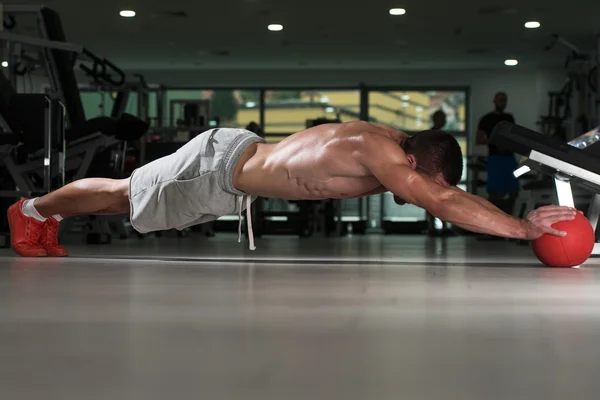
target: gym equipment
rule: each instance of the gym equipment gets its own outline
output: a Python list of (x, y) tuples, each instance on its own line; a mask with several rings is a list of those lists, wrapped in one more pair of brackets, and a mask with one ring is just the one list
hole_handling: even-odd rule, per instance
[(567, 236), (561, 237), (546, 234), (532, 242), (532, 248), (535, 255), (540, 261), (548, 266), (555, 267), (573, 267), (583, 264), (590, 256), (593, 250), (595, 241), (595, 236), (594, 231), (590, 223), (584, 215), (577, 214), (574, 220), (568, 221), (562, 221), (551, 225), (555, 228), (567, 232)]
[[(546, 174), (540, 179), (535, 180), (534, 176), (529, 177), (530, 182), (523, 184), (523, 190), (520, 194), (516, 202), (516, 208), (517, 216), (522, 217), (526, 215), (531, 211), (541, 205), (556, 203), (557, 201), (555, 185), (552, 177)], [(571, 194), (575, 205), (579, 208), (585, 208), (592, 202), (593, 194), (590, 190), (586, 190), (578, 187), (574, 187)], [(595, 129), (568, 143), (570, 145), (578, 148), (582, 148), (593, 144), (593, 139), (598, 130)], [(523, 160), (520, 168), (515, 171), (515, 175), (522, 180), (531, 175), (526, 173), (531, 170), (528, 164), (527, 160)], [(592, 151), (598, 151), (598, 146), (590, 149)]]
[[(142, 74), (135, 74), (136, 81), (130, 82), (126, 82), (119, 86), (113, 86), (110, 82), (103, 83), (96, 80), (91, 85), (79, 85), (80, 91), (85, 93), (96, 92), (100, 92), (102, 100), (104, 100), (103, 92), (108, 92), (114, 95), (114, 102), (109, 116), (114, 119), (130, 119), (130, 115), (125, 112), (130, 98), (132, 94), (136, 93), (137, 106), (136, 119), (149, 122), (149, 94), (151, 91), (158, 90), (156, 84), (151, 88), (146, 82)], [(139, 148), (138, 162), (141, 155), (145, 157), (145, 151), (144, 140), (140, 143), (123, 140), (120, 146), (116, 149), (111, 149), (110, 162), (117, 177), (125, 177), (125, 161), (128, 152), (132, 152), (137, 153)]]
[[(548, 115), (542, 116), (538, 124), (542, 133), (551, 136), (555, 136), (566, 142), (586, 132), (594, 126), (600, 124), (599, 117), (600, 96), (598, 92), (599, 61), (597, 53), (583, 51), (565, 39), (555, 34), (552, 38), (552, 43), (544, 50), (549, 51), (558, 47), (568, 52), (564, 65), (567, 75), (566, 81), (561, 90), (548, 93), (549, 99)], [(600, 48), (600, 38), (598, 42)]]
[[(67, 43), (59, 15), (54, 11), (45, 7), (21, 6), (6, 6), (4, 12), (6, 17), (12, 19), (13, 30), (17, 25), (17, 16), (23, 14), (33, 15), (36, 19), (40, 38), (19, 35), (9, 32), (0, 32), (0, 40), (6, 43), (13, 58), (9, 62), (17, 67), (24, 60), (44, 65), (50, 84), (50, 99), (64, 105), (67, 111), (63, 112), (65, 131), (64, 150), (57, 153), (65, 156), (65, 180), (77, 180), (91, 175), (100, 176), (105, 174), (106, 170), (91, 168), (99, 163), (93, 163), (94, 159), (112, 149), (123, 145), (128, 141), (138, 140), (149, 128), (148, 122), (127, 114), (122, 114), (114, 118), (102, 117), (86, 120), (74, 69), (78, 62), (92, 62), (93, 67), (86, 70), (97, 80), (113, 84), (120, 84), (124, 81), (122, 72), (107, 60), (102, 59), (83, 47)], [(33, 181), (32, 176), (39, 169), (48, 163), (48, 154), (45, 158), (32, 144), (21, 148), (25, 156), (18, 158), (14, 153), (3, 157), (3, 163), (9, 170), (19, 189), (27, 192), (31, 195), (34, 191), (27, 184)], [(30, 112), (24, 105), (20, 105), (17, 97), (9, 82), (1, 82), (3, 87), (2, 92), (8, 91), (9, 112), (2, 113), (7, 130), (20, 133), (33, 144), (35, 139), (49, 137), (33, 125)], [(92, 242), (100, 241), (109, 242), (106, 238), (111, 232), (101, 228), (99, 235), (92, 230), (88, 239)], [(33, 47), (39, 57), (25, 55), (25, 48)], [(8, 68), (13, 81), (17, 72), (16, 68)], [(100, 240), (95, 237), (105, 238)], [(46, 190), (38, 193), (43, 194)]]
[[(3, 122), (2, 127), (3, 137), (13, 139), (13, 146), (22, 143), (21, 150), (29, 154), (29, 163), (22, 165), (17, 165), (14, 158), (10, 156), (12, 149), (8, 149), (1, 155), (2, 163), (10, 172), (16, 185), (24, 195), (30, 195), (39, 192), (48, 192), (52, 190), (52, 180), (58, 178), (60, 187), (65, 183), (65, 144), (64, 107), (60, 102), (45, 95), (33, 94), (16, 94), (4, 75), (0, 72), (0, 113)], [(38, 187), (25, 175), (38, 174), (38, 180), (43, 180)]]
[[(81, 93), (99, 93), (101, 98), (102, 115), (107, 116), (104, 105), (105, 93), (111, 93), (113, 100), (112, 108), (108, 116), (118, 119), (125, 115), (130, 98), (135, 95), (137, 110), (135, 114), (138, 119), (149, 122), (152, 127), (149, 132), (155, 132), (164, 139), (171, 137), (170, 132), (162, 127), (163, 117), (163, 112), (162, 108), (164, 91), (161, 85), (147, 83), (143, 75), (134, 73), (134, 80), (126, 81), (123, 85), (114, 86), (107, 82), (94, 81), (88, 84), (79, 84)], [(149, 140), (134, 141), (124, 141), (119, 149), (111, 153), (111, 163), (115, 166), (118, 173), (124, 175), (131, 172), (139, 165), (144, 165), (146, 158), (146, 146)], [(150, 94), (155, 94), (155, 117), (150, 117)]]
[[(549, 92), (549, 111), (547, 116), (543, 116), (538, 123), (541, 131), (544, 135), (555, 137), (564, 143), (571, 139), (571, 144), (577, 141), (576, 137), (583, 134), (593, 126), (600, 124), (600, 96), (597, 85), (600, 75), (600, 59), (600, 36), (597, 41), (598, 49), (594, 52), (584, 52), (565, 39), (557, 35), (552, 35), (553, 41), (545, 50), (548, 51), (558, 47), (568, 52), (565, 61), (565, 68), (567, 72), (567, 79), (560, 92)], [(516, 203), (516, 212), (519, 217), (541, 204), (546, 204), (555, 201), (556, 194), (553, 180), (549, 178), (525, 183)], [(590, 203), (592, 197), (589, 191), (573, 189), (573, 199), (577, 205), (585, 205)], [(529, 171), (529, 167), (523, 164), (523, 168), (518, 170), (518, 175), (523, 176), (525, 172)]]
[(170, 101), (170, 126), (173, 127), (177, 126), (179, 120), (183, 121), (184, 125), (190, 129), (198, 127), (205, 127), (209, 125), (210, 107), (210, 100), (186, 100), (174, 99)]
[[(79, 129), (64, 129), (65, 110), (62, 103), (45, 95), (16, 94), (4, 76), (0, 72), (0, 89), (5, 94), (1, 113), (9, 132), (13, 133), (23, 145), (18, 149), (24, 156), (18, 157), (14, 154), (4, 154), (2, 164), (11, 171), (11, 175), (24, 195), (33, 195), (47, 192), (52, 189), (50, 183), (51, 179), (60, 179), (59, 188), (67, 180), (74, 180), (86, 177), (92, 165), (95, 155), (105, 149), (119, 144), (134, 132), (146, 131), (146, 126), (134, 117), (126, 115), (122, 119), (98, 118), (88, 121)], [(30, 176), (42, 173), (46, 178), (42, 187), (36, 185)], [(54, 157), (63, 158), (62, 167), (55, 167)], [(42, 117), (36, 118), (36, 114)]]
[[(365, 234), (368, 228), (368, 199), (362, 198), (348, 199), (339, 200), (339, 211), (334, 209), (328, 213), (326, 204), (325, 232), (327, 236), (334, 234), (341, 236), (348, 234)], [(339, 218), (342, 224), (338, 224), (336, 218)], [(330, 225), (327, 223), (328, 220)]]
[[(3, 121), (2, 136), (13, 140), (13, 145), (1, 154), (1, 164), (8, 169), (19, 191), (1, 192), (6, 196), (29, 195), (51, 191), (57, 184), (52, 181), (58, 178), (58, 186), (64, 185), (65, 179), (65, 149), (64, 106), (56, 100), (52, 100), (47, 95), (29, 94), (19, 94), (15, 93), (3, 74), (0, 72), (0, 90), (3, 95), (0, 99), (0, 112)], [(13, 152), (18, 144), (22, 144), (19, 152), (28, 154), (28, 164), (19, 164), (13, 156)], [(32, 180), (30, 175), (37, 175), (37, 179)]]
[(471, 193), (477, 195), (480, 188), (485, 189), (486, 185), (486, 179), (485, 174), (487, 171), (487, 157), (479, 156), (467, 156), (467, 162), (466, 167), (469, 171), (468, 175), (467, 190)]
[[(587, 217), (596, 232), (600, 214), (600, 164), (598, 160), (600, 153), (600, 127), (594, 129), (569, 143), (565, 143), (554, 137), (549, 137), (521, 126), (502, 121), (496, 126), (490, 139), (491, 143), (508, 149), (527, 158), (515, 172), (518, 177), (530, 170), (536, 171), (553, 178), (556, 198), (559, 205), (575, 207), (575, 199), (572, 188), (572, 183), (592, 193), (593, 197), (587, 213)], [(596, 243), (592, 255), (600, 255), (600, 243)]]
[(126, 81), (126, 77), (124, 72), (111, 62), (104, 58), (100, 58), (90, 51), (84, 48), (81, 52), (93, 63), (93, 67), (89, 67), (88, 65), (82, 63), (80, 67), (83, 71), (97, 83), (102, 84), (106, 83), (116, 87), (124, 85)]
[[(287, 201), (279, 199), (262, 199), (261, 204), (254, 204), (254, 210), (256, 218), (253, 222), (254, 235), (257, 237), (267, 234), (283, 234), (296, 235), (303, 238), (312, 236), (317, 230), (317, 221), (318, 210), (316, 202), (308, 201)], [(217, 230), (219, 229), (219, 225), (217, 225)]]
[[(65, 181), (65, 147), (64, 106), (56, 100), (51, 100), (47, 95), (33, 94), (12, 94), (9, 89), (2, 83), (7, 83), (2, 73), (0, 73), (0, 89), (4, 95), (0, 97), (0, 114), (8, 117), (2, 117), (0, 156), (0, 166), (4, 167), (1, 173), (2, 189), (0, 193), (0, 201), (6, 205), (5, 209), (19, 198), (24, 196), (29, 197), (47, 193), (63, 185)], [(10, 245), (8, 222), (3, 216), (0, 222), (0, 247)], [(27, 156), (27, 151), (35, 153), (29, 156), (31, 162), (23, 164), (16, 162), (19, 157)], [(21, 110), (27, 110), (27, 119), (13, 125), (12, 122), (17, 120)]]

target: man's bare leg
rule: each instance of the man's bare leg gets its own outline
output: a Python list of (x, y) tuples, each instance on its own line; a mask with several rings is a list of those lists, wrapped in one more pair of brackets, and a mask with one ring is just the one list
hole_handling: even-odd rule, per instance
[(42, 217), (47, 218), (55, 215), (59, 215), (64, 218), (76, 215), (109, 214), (116, 214), (127, 213), (129, 210), (129, 179), (116, 180), (103, 178), (89, 178), (73, 182), (55, 191), (37, 199), (34, 205), (36, 210)]

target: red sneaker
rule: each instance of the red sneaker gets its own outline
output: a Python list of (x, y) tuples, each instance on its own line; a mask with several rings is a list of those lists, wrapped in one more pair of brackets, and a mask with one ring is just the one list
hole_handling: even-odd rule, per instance
[(68, 257), (68, 251), (62, 246), (58, 242), (58, 230), (60, 223), (53, 218), (49, 216), (44, 224), (42, 230), (39, 243), (40, 243), (50, 257)]
[(44, 223), (25, 215), (22, 211), (23, 202), (27, 199), (23, 199), (14, 204), (9, 208), (7, 213), (11, 236), (11, 242), (13, 250), (19, 255), (25, 257), (42, 257), (47, 256), (46, 250), (40, 245), (39, 240)]

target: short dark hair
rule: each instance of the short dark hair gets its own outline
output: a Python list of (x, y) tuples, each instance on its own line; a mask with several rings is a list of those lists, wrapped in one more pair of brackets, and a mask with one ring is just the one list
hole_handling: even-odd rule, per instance
[(414, 155), (418, 166), (422, 167), (430, 174), (434, 176), (441, 173), (446, 183), (453, 186), (457, 185), (460, 181), (463, 169), (463, 156), (460, 146), (454, 136), (442, 130), (427, 130), (416, 134), (403, 141), (402, 146), (407, 155)]
[(440, 109), (436, 111), (432, 114), (432, 118), (434, 118), (439, 115), (444, 115), (442, 116), (446, 117), (446, 113), (442, 110)]

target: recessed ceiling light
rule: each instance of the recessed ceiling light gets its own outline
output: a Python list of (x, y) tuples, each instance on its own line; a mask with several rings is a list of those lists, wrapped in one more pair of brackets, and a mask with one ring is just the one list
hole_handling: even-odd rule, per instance
[(389, 14), (397, 16), (398, 15), (402, 15), (406, 14), (406, 10), (403, 8), (393, 8), (389, 10)]
[(279, 24), (272, 24), (268, 25), (268, 30), (271, 31), (282, 31), (283, 29), (283, 25)]
[(136, 16), (136, 12), (132, 10), (121, 10), (119, 14), (122, 17), (127, 18), (131, 18)]
[(514, 59), (508, 59), (503, 63), (507, 66), (514, 66), (518, 65), (518, 60)]
[(540, 22), (534, 21), (527, 21), (524, 26), (527, 28), (531, 29), (535, 29), (540, 27), (541, 26)]
[(8, 66), (8, 62), (6, 61), (2, 61), (1, 64), (2, 67), (7, 68)]

